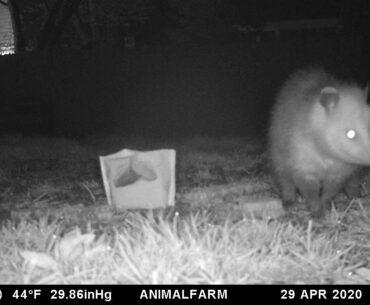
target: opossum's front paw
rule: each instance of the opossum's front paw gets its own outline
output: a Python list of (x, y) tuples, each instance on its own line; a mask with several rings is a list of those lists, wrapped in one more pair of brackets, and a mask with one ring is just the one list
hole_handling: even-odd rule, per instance
[(362, 197), (361, 184), (359, 183), (351, 182), (353, 183), (348, 183), (344, 188), (344, 192), (346, 196), (350, 199), (356, 197)]
[(283, 207), (286, 208), (290, 208), (295, 202), (295, 200), (283, 200), (282, 203), (283, 203)]
[(321, 209), (319, 210), (311, 211), (311, 215), (313, 219), (315, 219), (319, 220), (324, 218), (325, 214), (325, 210)]
[(308, 206), (311, 216), (315, 219), (322, 219), (325, 215), (325, 205), (315, 201), (314, 202), (310, 202), (309, 201)]

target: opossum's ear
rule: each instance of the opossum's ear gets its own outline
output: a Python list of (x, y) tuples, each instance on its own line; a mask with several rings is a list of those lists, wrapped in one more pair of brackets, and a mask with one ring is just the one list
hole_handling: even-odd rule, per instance
[(339, 93), (337, 89), (333, 87), (325, 87), (321, 90), (319, 100), (321, 105), (326, 109), (327, 113), (331, 113), (331, 112), (336, 106), (339, 100)]

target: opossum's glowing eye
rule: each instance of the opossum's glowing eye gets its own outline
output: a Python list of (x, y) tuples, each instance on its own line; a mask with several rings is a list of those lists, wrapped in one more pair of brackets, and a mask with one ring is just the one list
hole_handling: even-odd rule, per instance
[(352, 139), (354, 139), (356, 137), (356, 133), (355, 130), (351, 129), (352, 130), (348, 130), (346, 133), (347, 138)]

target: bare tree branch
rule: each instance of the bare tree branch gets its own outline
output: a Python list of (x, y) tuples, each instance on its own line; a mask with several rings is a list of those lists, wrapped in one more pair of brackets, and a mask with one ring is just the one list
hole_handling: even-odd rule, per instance
[(15, 51), (17, 52), (21, 52), (25, 50), (25, 43), (23, 34), (23, 30), (21, 20), (20, 12), (17, 1), (15, 0), (8, 0), (7, 6), (8, 5), (11, 16), (12, 23), (14, 35)]
[(49, 13), (48, 17), (43, 26), (37, 38), (37, 49), (44, 49), (50, 41), (50, 37), (53, 35), (53, 31), (55, 27), (55, 24), (57, 16), (63, 4), (63, 0), (58, 0), (56, 1), (55, 1), (53, 6), (49, 9)]
[(96, 9), (95, 5), (94, 0), (90, 0), (88, 1), (89, 13), (89, 20), (91, 31), (92, 39), (93, 41), (97, 41), (98, 39), (98, 32), (96, 18)]
[(65, 27), (72, 16), (77, 10), (82, 0), (56, 0), (52, 6), (49, 11), (49, 15), (40, 32), (37, 41), (37, 49), (40, 50), (47, 48), (51, 48), (55, 46), (60, 40), (61, 35)]
[(81, 25), (81, 23), (79, 19), (76, 15), (73, 15), (72, 18), (72, 22), (76, 30), (76, 31), (82, 42), (82, 45), (85, 46), (89, 43), (89, 39), (87, 35), (83, 29)]
[(43, 2), (48, 11), (49, 11), (50, 7), (49, 2), (47, 0), (43, 0)]

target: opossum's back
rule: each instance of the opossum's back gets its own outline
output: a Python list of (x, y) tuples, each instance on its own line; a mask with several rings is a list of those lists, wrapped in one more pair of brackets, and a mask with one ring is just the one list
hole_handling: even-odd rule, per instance
[(311, 69), (298, 71), (291, 76), (284, 84), (277, 96), (275, 105), (274, 106), (272, 114), (272, 123), (299, 121), (298, 118), (307, 117), (309, 116), (309, 111), (312, 107), (322, 88), (329, 86), (336, 86), (336, 80), (322, 69), (312, 68)]
[(317, 96), (321, 89), (326, 86), (336, 86), (337, 82), (332, 76), (323, 70), (319, 68), (312, 68), (304, 70), (300, 70), (292, 74), (284, 84), (279, 93), (277, 99), (277, 103), (283, 103), (287, 101), (292, 99), (298, 101), (308, 101), (312, 100), (312, 97)]

